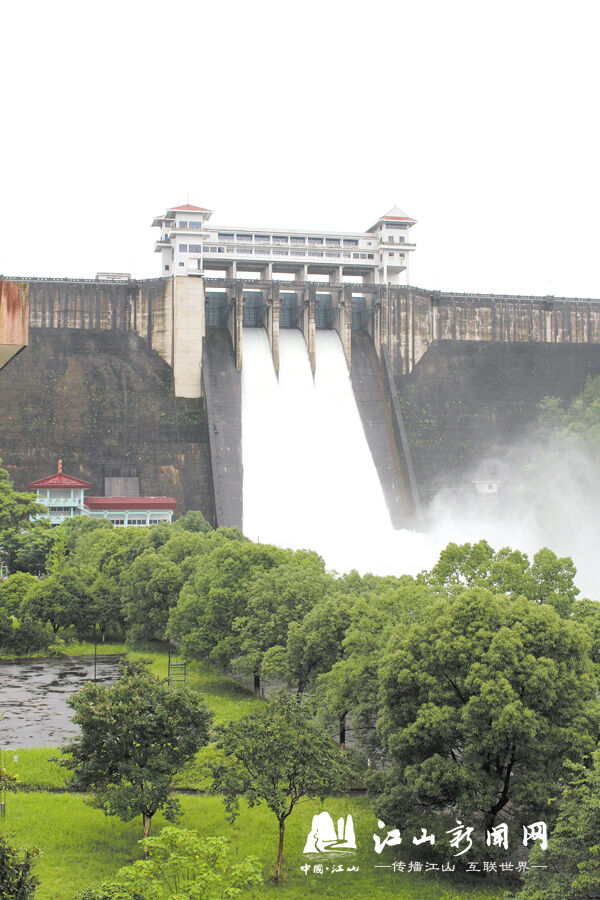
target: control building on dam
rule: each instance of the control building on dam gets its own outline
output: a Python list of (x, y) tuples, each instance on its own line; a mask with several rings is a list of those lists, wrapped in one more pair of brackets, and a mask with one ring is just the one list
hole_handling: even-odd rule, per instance
[(588, 375), (600, 375), (600, 299), (455, 294), (410, 287), (408, 277), (414, 220), (395, 207), (361, 233), (211, 225), (212, 211), (185, 203), (154, 219), (162, 274), (156, 279), (135, 280), (123, 275), (86, 280), (0, 276), (2, 296), (19, 296), (20, 309), (28, 309), (29, 334), (18, 338), (24, 348), (0, 372), (0, 455), (17, 488), (24, 489), (59, 456), (70, 472), (90, 482), (98, 494), (106, 477), (139, 477), (143, 494), (175, 496), (179, 512), (200, 508), (213, 524), (242, 526), (241, 381), (244, 327), (265, 328), (276, 373), (279, 368), (280, 329), (300, 329), (314, 373), (316, 330), (333, 328), (340, 338), (362, 422), (395, 527), (410, 526), (419, 515), (420, 501), (434, 487), (458, 484), (481, 458), (522, 431), (544, 395), (569, 399), (581, 390)]

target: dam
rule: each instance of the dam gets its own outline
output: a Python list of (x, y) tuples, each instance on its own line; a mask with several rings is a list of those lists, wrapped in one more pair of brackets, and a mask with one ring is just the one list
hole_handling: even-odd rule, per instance
[[(138, 477), (143, 494), (174, 496), (180, 513), (199, 508), (213, 525), (242, 527), (266, 541), (268, 527), (254, 516), (257, 492), (262, 490), (262, 504), (303, 505), (302, 519), (320, 527), (311, 493), (316, 486), (341, 511), (339, 529), (352, 520), (351, 507), (379, 505), (360, 526), (395, 531), (419, 528), (423, 507), (439, 489), (465, 490), (477, 464), (524, 434), (542, 398), (552, 395), (567, 402), (583, 389), (587, 376), (600, 375), (600, 299), (462, 294), (427, 290), (401, 283), (408, 275), (413, 220), (395, 208), (362, 233), (210, 227), (210, 211), (186, 205), (157, 218), (162, 275), (140, 281), (124, 275), (92, 279), (0, 277), (2, 296), (10, 299), (11, 321), (23, 323), (18, 336), (9, 338), (20, 351), (0, 370), (0, 453), (17, 489), (25, 489), (61, 457), (66, 470), (91, 483), (94, 494), (101, 495), (105, 478)], [(352, 397), (352, 421), (361, 427), (343, 438), (332, 396), (340, 397)], [(249, 438), (248, 409), (262, 425)], [(281, 431), (297, 436), (286, 448), (281, 443)], [(348, 462), (366, 446), (368, 461)], [(242, 447), (256, 442), (252, 458)]]
[(252, 539), (298, 549), (316, 549), (325, 559), (329, 567), (341, 572), (354, 569), (399, 575), (413, 566), (415, 553), (424, 560), (429, 546), (426, 537), (404, 530), (395, 530), (360, 415), (339, 337), (333, 330), (318, 330), (316, 337), (316, 368), (312, 375), (307, 349), (300, 332), (292, 328), (281, 333), (279, 378), (275, 374), (265, 329), (247, 328), (244, 333), (245, 361), (242, 374), (243, 532)]
[(336, 334), (394, 529), (413, 526), (432, 490), (456, 483), (478, 459), (522, 432), (535, 415), (536, 404), (548, 394), (567, 400), (582, 390), (587, 376), (600, 374), (600, 300), (442, 294), (408, 286), (271, 281), (180, 276), (125, 282), (3, 278), (3, 284), (16, 284), (28, 319), (28, 345), (0, 371), (0, 445), (3, 461), (17, 487), (24, 489), (60, 457), (70, 472), (91, 482), (93, 492), (101, 495), (104, 477), (139, 476), (143, 493), (175, 496), (179, 510), (200, 509), (212, 524), (241, 526), (243, 520), (242, 383), (247, 336), (258, 328), (267, 338), (273, 378), (282, 366), (281, 340), (293, 332), (303, 341), (312, 378), (317, 376), (317, 337), (329, 331)]

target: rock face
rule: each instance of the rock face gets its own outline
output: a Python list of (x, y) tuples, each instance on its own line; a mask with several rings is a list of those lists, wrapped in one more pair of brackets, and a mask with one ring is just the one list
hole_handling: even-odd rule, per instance
[(172, 368), (135, 331), (31, 327), (28, 346), (0, 373), (0, 453), (17, 489), (26, 489), (29, 482), (56, 470), (56, 458), (62, 458), (64, 471), (92, 482), (91, 495), (104, 494), (104, 477), (138, 475), (142, 494), (174, 496), (178, 502), (178, 515), (192, 508), (202, 510), (210, 522), (215, 520), (205, 412), (200, 399), (175, 400)]

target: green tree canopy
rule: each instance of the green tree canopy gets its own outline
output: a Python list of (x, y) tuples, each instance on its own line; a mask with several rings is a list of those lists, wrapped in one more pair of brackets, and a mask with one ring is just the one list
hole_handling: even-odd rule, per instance
[(62, 627), (75, 625), (79, 633), (85, 632), (93, 624), (92, 619), (90, 596), (87, 584), (79, 571), (72, 568), (64, 568), (61, 572), (38, 581), (27, 594), (21, 603), (20, 615), (44, 623), (49, 622), (55, 634)]
[(273, 648), (285, 644), (290, 626), (295, 622), (302, 620), (318, 600), (332, 591), (336, 582), (333, 576), (325, 572), (323, 560), (315, 553), (299, 551), (292, 554), (282, 563), (267, 569), (259, 569), (247, 583), (246, 604), (243, 614), (235, 618), (232, 624), (233, 630), (237, 637), (238, 652), (231, 660), (233, 671), (253, 674), (255, 694), (259, 694), (264, 655)]
[(164, 639), (170, 609), (176, 604), (183, 582), (183, 578), (180, 567), (152, 548), (148, 548), (137, 557), (123, 575), (121, 581), (123, 592), (124, 612), (129, 628), (129, 639), (133, 641), (159, 639)]
[(3, 538), (4, 558), (10, 572), (26, 572), (37, 576), (46, 572), (47, 562), (56, 538), (56, 533), (48, 519), (42, 519), (18, 530), (6, 533)]
[(348, 774), (343, 757), (329, 738), (315, 723), (299, 697), (282, 692), (266, 703), (263, 710), (245, 716), (218, 729), (217, 745), (224, 753), (224, 759), (213, 768), (214, 789), (221, 793), (232, 822), (237, 817), (240, 796), (245, 797), (251, 807), (263, 801), (276, 817), (279, 829), (279, 838), (275, 880), (280, 880), (286, 820), (299, 802), (306, 798), (324, 797), (344, 784)]
[(182, 516), (177, 519), (173, 524), (173, 528), (177, 530), (182, 530), (190, 532), (203, 533), (211, 532), (212, 528), (199, 510), (189, 510)]
[(17, 572), (0, 582), (0, 608), (5, 609), (8, 613), (18, 614), (21, 604), (25, 598), (34, 587), (38, 585), (38, 579), (29, 573)]
[[(330, 671), (335, 664), (344, 657), (344, 639), (351, 620), (351, 610), (355, 600), (354, 596), (339, 590), (331, 590), (317, 601), (301, 620), (290, 622), (285, 646), (275, 645), (263, 655), (263, 671), (266, 677), (281, 678), (300, 693), (313, 690), (319, 675)], [(334, 714), (338, 730), (340, 747), (344, 748), (346, 740), (346, 718), (348, 710), (343, 700), (341, 706)], [(331, 719), (331, 715), (322, 717)]]
[(170, 796), (175, 775), (208, 740), (212, 715), (199, 694), (186, 687), (175, 689), (151, 675), (138, 663), (124, 661), (121, 665), (122, 675), (117, 682), (107, 687), (90, 682), (67, 702), (76, 711), (72, 721), (80, 726), (81, 732), (63, 751), (64, 757), (60, 763), (73, 770), (72, 787), (93, 792), (93, 805), (126, 821), (142, 814), (144, 837), (148, 836), (152, 817), (160, 808), (167, 818), (173, 818), (179, 811), (178, 801)]
[[(338, 659), (329, 670), (317, 676), (317, 695), (321, 706), (333, 719), (347, 712), (352, 718), (352, 737), (355, 743), (368, 751), (370, 756), (378, 756), (381, 750), (375, 731), (378, 707), (379, 683), (378, 674), (380, 659), (395, 628), (404, 630), (422, 619), (434, 598), (434, 592), (429, 587), (408, 576), (400, 578), (379, 578), (369, 575), (362, 579), (352, 576), (343, 588), (351, 602), (347, 610), (349, 618)], [(316, 632), (313, 640), (319, 640)]]
[(474, 544), (466, 543), (462, 545), (451, 543), (443, 550), (437, 563), (432, 570), (421, 574), (419, 579), (441, 593), (460, 591), (464, 588), (479, 586), (514, 597), (520, 595), (539, 603), (550, 603), (563, 617), (572, 614), (574, 601), (579, 592), (573, 581), (577, 572), (570, 557), (560, 558), (546, 547), (536, 553), (531, 564), (527, 555), (517, 550), (506, 548), (495, 551), (484, 539)]
[(20, 527), (29, 525), (30, 517), (39, 515), (45, 508), (37, 502), (37, 495), (33, 493), (15, 491), (8, 473), (4, 468), (0, 467), (0, 534), (12, 532)]
[(539, 414), (538, 419), (540, 433), (544, 438), (554, 440), (576, 440), (593, 449), (600, 447), (600, 376), (588, 376), (583, 390), (567, 405), (557, 398), (547, 397), (539, 404)]
[(169, 636), (181, 643), (182, 650), (188, 658), (197, 659), (207, 658), (219, 667), (228, 668), (232, 659), (239, 654), (239, 638), (233, 631), (233, 622), (247, 612), (248, 588), (253, 578), (260, 573), (284, 562), (289, 555), (288, 551), (268, 545), (262, 545), (249, 542), (229, 541), (216, 545), (212, 551), (199, 559), (195, 570), (181, 590), (179, 601), (171, 612), (168, 629)]
[(578, 761), (592, 751), (598, 738), (600, 719), (596, 677), (589, 654), (591, 640), (579, 624), (561, 618), (550, 605), (496, 595), (482, 588), (473, 588), (435, 602), (423, 620), (405, 631), (397, 629), (380, 664), (381, 703), (378, 730), (391, 764), (378, 805), (400, 821), (410, 806), (454, 807), (462, 816), (480, 810), (488, 828), (510, 801), (516, 809), (538, 813), (554, 793), (566, 760)]
[(537, 847), (532, 851), (530, 863), (548, 867), (541, 869), (532, 869), (523, 876), (524, 885), (517, 895), (518, 900), (594, 900), (600, 896), (600, 750), (595, 750), (590, 765), (572, 765), (570, 782), (563, 792), (558, 805), (558, 817), (550, 835), (547, 851), (541, 851)]
[(14, 561), (20, 545), (20, 535), (34, 526), (33, 519), (45, 511), (45, 507), (38, 503), (36, 494), (32, 493), (15, 491), (8, 473), (1, 465), (2, 460), (0, 458), (0, 563), (5, 564), (12, 572), (11, 565)]
[(223, 837), (200, 837), (196, 832), (172, 826), (163, 828), (158, 836), (146, 838), (140, 842), (147, 857), (119, 870), (113, 883), (78, 894), (74, 900), (162, 900), (231, 900), (242, 895), (248, 888), (262, 884), (261, 865), (254, 856), (232, 861), (227, 839)]

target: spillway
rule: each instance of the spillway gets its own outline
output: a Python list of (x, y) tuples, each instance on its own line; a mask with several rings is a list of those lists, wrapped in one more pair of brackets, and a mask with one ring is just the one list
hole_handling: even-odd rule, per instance
[(245, 328), (243, 339), (244, 354), (242, 381), (243, 531), (249, 538), (290, 548), (315, 550), (323, 556), (329, 568), (343, 573), (354, 569), (381, 574), (413, 574), (435, 562), (437, 549), (425, 534), (392, 528), (380, 481), (368, 447), (339, 337), (333, 330), (316, 332), (316, 372), (313, 380), (303, 334), (295, 329), (280, 330), (280, 379), (275, 376), (267, 334), (262, 328)]

